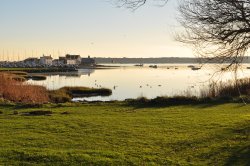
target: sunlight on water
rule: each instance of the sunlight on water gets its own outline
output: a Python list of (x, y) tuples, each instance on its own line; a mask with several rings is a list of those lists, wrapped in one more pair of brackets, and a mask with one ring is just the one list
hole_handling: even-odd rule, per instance
[[(74, 100), (90, 100), (88, 101), (99, 100), (105, 101), (114, 100), (124, 100), (130, 98), (136, 98), (141, 97), (154, 98), (158, 96), (168, 96), (181, 95), (187, 93), (194, 95), (199, 95), (200, 89), (206, 87), (212, 81), (226, 81), (233, 78), (233, 74), (229, 72), (222, 74), (217, 73), (213, 76), (214, 73), (220, 69), (214, 65), (208, 65), (199, 70), (192, 70), (185, 65), (176, 64), (174, 65), (168, 65), (158, 65), (157, 69), (146, 66), (142, 67), (127, 66), (118, 68), (101, 70), (97, 70), (83, 69), (78, 72), (73, 73), (53, 74), (49, 74), (46, 81), (29, 81), (29, 83), (42, 85), (50, 89), (57, 89), (66, 86), (81, 86), (99, 88), (103, 87), (112, 89), (113, 93), (110, 97), (95, 97), (76, 99)], [(238, 77), (246, 77), (250, 76), (250, 70), (241, 70)]]

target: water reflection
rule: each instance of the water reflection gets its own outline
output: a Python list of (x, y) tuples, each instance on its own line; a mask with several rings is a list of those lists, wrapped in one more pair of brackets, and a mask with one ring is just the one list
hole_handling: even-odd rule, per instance
[[(100, 97), (82, 98), (88, 100), (100, 100), (104, 101), (113, 100), (124, 100), (128, 98), (135, 98), (143, 96), (149, 98), (154, 98), (158, 96), (166, 96), (181, 95), (185, 93), (193, 94), (198, 95), (201, 88), (206, 87), (211, 80), (211, 76), (219, 69), (213, 65), (209, 65), (205, 67), (200, 70), (192, 70), (186, 65), (180, 65), (176, 64), (174, 65), (159, 65), (157, 69), (154, 68), (129, 66), (117, 68), (100, 70), (86, 69), (79, 70), (79, 72), (69, 73), (56, 73), (47, 75), (47, 80), (43, 81), (34, 81), (30, 80), (29, 82), (35, 84), (43, 85), (49, 89), (57, 89), (66, 86), (83, 86), (97, 88), (101, 88), (103, 87), (112, 89), (113, 93), (110, 97)], [(213, 77), (213, 81), (225, 81), (232, 78), (232, 74), (228, 72), (222, 75), (218, 74)], [(245, 70), (241, 72), (240, 77), (246, 77), (250, 75), (250, 70)]]

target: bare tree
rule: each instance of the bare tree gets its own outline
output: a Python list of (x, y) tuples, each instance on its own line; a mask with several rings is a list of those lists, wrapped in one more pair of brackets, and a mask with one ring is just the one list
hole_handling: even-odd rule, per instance
[(218, 63), (226, 63), (229, 65), (224, 69), (232, 69), (237, 70), (238, 66), (242, 61), (250, 45), (250, 1), (248, 0), (183, 0), (179, 7), (179, 9), (181, 16), (179, 20), (182, 25), (185, 29), (185, 32), (179, 36), (179, 40), (193, 45), (197, 52), (199, 57), (204, 58), (209, 61), (215, 61)]
[[(204, 63), (211, 61), (219, 63), (228, 63), (224, 70), (231, 69), (237, 70), (238, 67), (241, 63), (250, 45), (250, 0), (179, 0), (179, 8), (180, 16), (179, 20), (181, 24), (184, 28), (184, 32), (178, 35), (177, 40), (181, 41), (188, 44), (191, 44), (195, 49), (198, 57), (202, 59)], [(143, 5), (150, 0), (121, 0), (119, 1), (122, 2), (122, 6), (125, 6), (129, 8), (137, 8)], [(159, 0), (162, 2), (167, 2), (167, 0)], [(156, 0), (151, 0), (152, 1), (158, 1)]]

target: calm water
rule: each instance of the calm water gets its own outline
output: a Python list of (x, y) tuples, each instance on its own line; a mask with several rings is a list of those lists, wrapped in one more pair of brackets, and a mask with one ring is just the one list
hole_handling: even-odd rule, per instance
[[(206, 87), (211, 80), (212, 75), (219, 69), (214, 65), (209, 65), (204, 67), (200, 70), (194, 71), (187, 67), (189, 65), (181, 65), (177, 64), (173, 65), (163, 65), (158, 65), (158, 69), (150, 68), (147, 66), (141, 67), (127, 66), (113, 69), (97, 70), (79, 70), (78, 72), (70, 73), (56, 74), (52, 74), (48, 75), (46, 81), (27, 81), (33, 84), (42, 85), (50, 89), (57, 89), (66, 86), (81, 86), (98, 88), (102, 87), (109, 88), (113, 90), (113, 94), (108, 97), (93, 97), (89, 98), (73, 99), (76, 100), (90, 100), (88, 101), (99, 100), (105, 101), (112, 100), (124, 100), (130, 98), (135, 98), (143, 96), (149, 98), (154, 98), (158, 96), (168, 96), (179, 95), (183, 94), (187, 91), (194, 95), (199, 95), (200, 89)], [(226, 81), (232, 78), (232, 73), (225, 73), (222, 75), (217, 73), (212, 79)], [(250, 70), (244, 70), (240, 72), (240, 77), (245, 77), (250, 76)]]

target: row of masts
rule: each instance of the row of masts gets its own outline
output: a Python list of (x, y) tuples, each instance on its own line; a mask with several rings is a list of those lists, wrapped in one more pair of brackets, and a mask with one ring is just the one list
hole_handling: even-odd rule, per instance
[(47, 51), (29, 50), (24, 49), (22, 50), (6, 49), (2, 49), (2, 51), (0, 53), (0, 61), (21, 61), (26, 59), (29, 58), (33, 57), (34, 58), (38, 58), (44, 55), (50, 55), (54, 58), (60, 58), (58, 57), (63, 56), (69, 53), (68, 51), (60, 51), (62, 50), (54, 51)]

